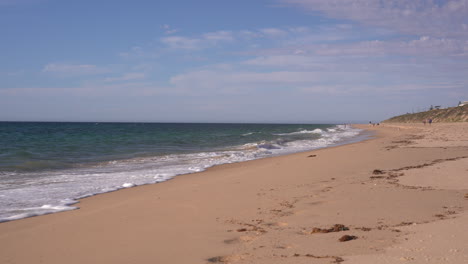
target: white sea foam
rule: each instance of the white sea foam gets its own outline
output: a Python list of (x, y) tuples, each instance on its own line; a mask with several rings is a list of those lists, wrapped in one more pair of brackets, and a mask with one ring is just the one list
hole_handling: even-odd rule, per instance
[(285, 136), (292, 135), (309, 134), (321, 134), (323, 132), (322, 130), (317, 128), (318, 129), (310, 130), (302, 130), (294, 132), (288, 133), (280, 133), (274, 135)]
[[(360, 134), (360, 130), (342, 126), (337, 126), (329, 129), (300, 130), (296, 132), (281, 134), (277, 134), (278, 139), (273, 141), (254, 142), (217, 151), (183, 154), (173, 154), (161, 156), (137, 158), (103, 163), (95, 166), (55, 171), (39, 172), (30, 172), (31, 175), (18, 175), (13, 172), (3, 178), (7, 179), (0, 186), (0, 222), (14, 220), (32, 216), (76, 209), (74, 205), (78, 199), (98, 194), (150, 183), (156, 183), (168, 180), (177, 175), (198, 172), (215, 165), (245, 161), (276, 155), (281, 155), (321, 148), (345, 142)], [(287, 141), (281, 138), (297, 134), (311, 134), (309, 138), (293, 141)]]

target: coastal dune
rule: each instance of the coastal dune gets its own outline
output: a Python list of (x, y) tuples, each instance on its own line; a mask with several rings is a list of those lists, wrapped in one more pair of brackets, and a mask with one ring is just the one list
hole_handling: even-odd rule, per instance
[(431, 126), (419, 124), (396, 124), (376, 126), (357, 126), (374, 133), (374, 138), (361, 142), (313, 151), (213, 167), (204, 172), (180, 176), (166, 182), (126, 189), (82, 199), (77, 210), (0, 223), (0, 263), (278, 263), (405, 263), (462, 263), (468, 261), (468, 238), (462, 231), (467, 230), (468, 188), (466, 184), (468, 167), (468, 123), (436, 124)]

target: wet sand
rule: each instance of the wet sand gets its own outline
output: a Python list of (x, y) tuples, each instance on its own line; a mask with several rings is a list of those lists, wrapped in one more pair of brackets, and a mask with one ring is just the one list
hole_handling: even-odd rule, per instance
[(468, 230), (468, 185), (468, 123), (424, 125), (418, 124), (367, 126), (361, 127), (376, 132), (375, 139), (348, 145), (289, 155), (214, 167), (205, 172), (181, 176), (163, 183), (126, 189), (80, 200), (78, 210), (8, 222), (0, 223), (0, 263), (260, 263), (463, 263), (468, 261), (468, 237), (463, 230)]

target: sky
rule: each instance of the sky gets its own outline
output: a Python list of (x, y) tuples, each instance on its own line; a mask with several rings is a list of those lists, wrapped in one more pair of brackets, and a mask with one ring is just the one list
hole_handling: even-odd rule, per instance
[(0, 0), (0, 121), (89, 121), (130, 122), (250, 122), (273, 123), (325, 123), (378, 122), (396, 115), (427, 110), (431, 105), (454, 106), (460, 101), (468, 100), (468, 0), (254, 0), (173, 0), (169, 1), (119, 0)]

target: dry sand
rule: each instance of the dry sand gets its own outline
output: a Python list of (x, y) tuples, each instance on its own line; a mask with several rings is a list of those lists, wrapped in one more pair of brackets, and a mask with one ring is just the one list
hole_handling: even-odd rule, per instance
[[(214, 167), (205, 172), (181, 176), (167, 182), (122, 190), (81, 200), (78, 210), (8, 222), (0, 224), (0, 263), (185, 263), (365, 263), (468, 263), (468, 213), (468, 179), (468, 123), (461, 124), (405, 125), (361, 126), (378, 133), (375, 139), (348, 145), (285, 156)], [(353, 240), (342, 242), (338, 240), (346, 235)]]

